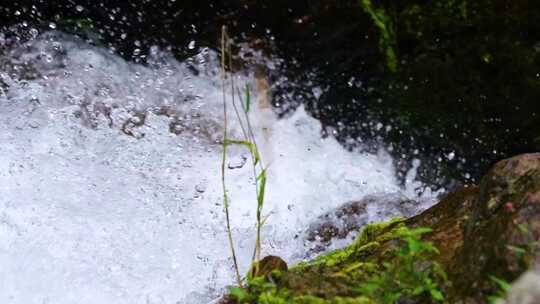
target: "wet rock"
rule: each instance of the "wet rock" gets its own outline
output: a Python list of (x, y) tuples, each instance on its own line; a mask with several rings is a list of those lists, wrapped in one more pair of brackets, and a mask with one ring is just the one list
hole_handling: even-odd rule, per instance
[(445, 289), (451, 303), (486, 303), (487, 297), (497, 292), (498, 287), (491, 277), (512, 281), (528, 269), (540, 263), (540, 254), (538, 247), (540, 236), (540, 153), (521, 155), (499, 162), (484, 176), (479, 185), (461, 189), (453, 193), (436, 205), (423, 213), (408, 220), (406, 225), (431, 227), (434, 231), (425, 238), (433, 242), (442, 253), (436, 258), (445, 268), (452, 284)]
[(540, 265), (540, 251), (538, 247), (540, 239), (540, 153), (522, 155), (499, 162), (493, 168), (481, 181), (478, 194), (474, 200), (471, 208), (470, 217), (465, 224), (463, 231), (463, 246), (455, 259), (456, 269), (448, 269), (455, 282), (455, 288), (454, 292), (464, 298), (481, 299), (493, 293), (495, 288), (490, 276), (494, 276), (510, 281), (517, 279), (522, 273), (531, 267)]
[(463, 246), (464, 232), (464, 228), (467, 221), (470, 217), (471, 209), (478, 193), (478, 186), (467, 186), (456, 190), (445, 197), (437, 204), (420, 214), (407, 220), (409, 227), (430, 227), (434, 231), (426, 235), (426, 240), (434, 242), (441, 253), (437, 257), (437, 261), (449, 268), (455, 268), (456, 258), (457, 251)]
[(330, 246), (333, 240), (345, 239), (350, 235), (359, 231), (363, 226), (381, 219), (387, 220), (398, 217), (411, 217), (418, 209), (418, 202), (398, 196), (390, 196), (369, 196), (361, 200), (349, 202), (327, 213), (322, 215), (307, 229), (306, 238), (308, 241), (317, 243), (311, 253), (321, 252)]
[(265, 277), (269, 275), (274, 271), (287, 271), (288, 267), (285, 261), (279, 257), (270, 255), (265, 257), (261, 260), (253, 265), (249, 271), (248, 277), (252, 278), (259, 277)]
[(127, 135), (139, 139), (143, 137), (144, 137), (144, 133), (138, 132), (137, 128), (143, 126), (146, 120), (146, 116), (147, 114), (142, 112), (138, 112), (133, 114), (130, 118), (125, 121), (121, 128), (122, 132)]

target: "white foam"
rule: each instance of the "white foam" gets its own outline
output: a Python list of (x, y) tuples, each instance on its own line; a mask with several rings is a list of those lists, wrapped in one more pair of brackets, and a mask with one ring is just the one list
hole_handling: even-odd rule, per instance
[[(0, 95), (0, 303), (207, 303), (220, 294), (226, 285), (234, 282), (222, 210), (220, 176), (221, 147), (213, 142), (219, 137), (222, 119), (220, 82), (217, 74), (215, 54), (207, 50), (189, 61), (180, 63), (155, 49), (148, 67), (126, 62), (108, 51), (56, 32), (49, 32), (9, 52), (7, 56), (16, 63), (30, 62), (42, 76), (35, 80), (17, 81), (5, 73), (0, 73), (4, 82), (10, 85), (7, 95)], [(317, 216), (347, 201), (378, 193), (415, 196), (414, 190), (399, 187), (391, 158), (382, 151), (379, 155), (346, 152), (334, 138), (320, 138), (320, 124), (300, 108), (290, 117), (280, 120), (255, 108), (251, 114), (264, 158), (271, 161), (265, 213), (272, 213), (263, 231), (264, 253), (280, 255), (290, 262), (298, 261), (308, 249), (300, 234)], [(255, 202), (252, 173), (249, 163), (238, 169), (228, 169), (227, 178), (232, 204), (232, 223), (242, 271), (246, 272), (253, 249), (255, 217)], [(136, 113), (147, 113), (144, 125), (131, 127), (138, 138), (124, 134), (121, 129)], [(239, 147), (233, 147), (229, 160), (232, 165), (241, 161), (249, 152)], [(176, 115), (184, 131), (177, 135), (168, 131)], [(260, 124), (270, 125), (268, 140), (261, 138)], [(238, 123), (232, 120), (233, 137), (241, 135)], [(192, 64), (201, 71), (197, 77), (189, 70)], [(239, 77), (238, 81), (250, 82), (249, 77)], [(167, 107), (168, 116), (158, 114)]]

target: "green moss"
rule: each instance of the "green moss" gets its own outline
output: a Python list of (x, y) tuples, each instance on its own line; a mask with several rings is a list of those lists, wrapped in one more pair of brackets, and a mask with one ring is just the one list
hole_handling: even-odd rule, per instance
[[(432, 230), (426, 229), (408, 229), (403, 219), (395, 219), (388, 222), (368, 225), (363, 228), (359, 235), (352, 244), (345, 248), (322, 255), (310, 262), (299, 263), (288, 271), (275, 272), (271, 277), (257, 277), (249, 280), (247, 290), (240, 291), (235, 290), (234, 294), (243, 303), (253, 303), (278, 304), (283, 303), (316, 304), (323, 303), (348, 304), (368, 304), (381, 303), (381, 293), (385, 296), (385, 284), (379, 285), (379, 289), (367, 291), (362, 287), (377, 281), (386, 280), (389, 286), (393, 283), (393, 295), (401, 290), (401, 281), (409, 283), (403, 291), (408, 293), (413, 286), (419, 291), (430, 290), (437, 291), (435, 283), (423, 289), (419, 289), (412, 285), (424, 280), (424, 276), (420, 276), (421, 280), (405, 279), (399, 276), (419, 276), (417, 272), (411, 270), (414, 262), (418, 258), (420, 262), (426, 262), (427, 253), (433, 253), (437, 251), (430, 243), (420, 241), (421, 234)], [(433, 272), (424, 270), (430, 280)]]
[(379, 48), (382, 53), (385, 54), (387, 66), (391, 72), (395, 72), (397, 69), (397, 58), (395, 50), (396, 41), (392, 23), (390, 18), (383, 7), (379, 8), (375, 8), (371, 1), (372, 0), (361, 0), (360, 3), (363, 9), (371, 18), (375, 26), (379, 29), (380, 33), (379, 40)]
[[(402, 298), (424, 298), (442, 302), (443, 294), (439, 289), (440, 282), (446, 279), (444, 271), (430, 258), (439, 252), (432, 244), (421, 240), (422, 235), (433, 230), (426, 228), (409, 229), (404, 220), (399, 218), (383, 223), (366, 225), (352, 244), (345, 248), (322, 255), (310, 262), (301, 263), (287, 271), (273, 271), (271, 276), (262, 276), (249, 279), (247, 289), (231, 289), (231, 294), (235, 296), (239, 303), (285, 304), (283, 303), (301, 304), (360, 304), (393, 303)], [(417, 270), (419, 264), (423, 265), (421, 271)]]
[(361, 297), (348, 298), (340, 297), (336, 297), (330, 300), (325, 300), (317, 297), (311, 296), (301, 296), (294, 298), (293, 303), (296, 304), (376, 304), (372, 300), (366, 297), (361, 296)]
[(300, 263), (292, 268), (291, 271), (300, 271), (306, 268), (314, 266), (335, 267), (347, 261), (352, 257), (368, 255), (380, 247), (380, 242), (383, 241), (398, 237), (399, 229), (405, 227), (404, 223), (404, 219), (398, 218), (382, 223), (377, 223), (366, 225), (362, 230), (360, 234), (351, 245), (343, 249), (339, 249), (324, 255), (319, 256), (310, 262), (304, 263)]
[(366, 297), (361, 296), (352, 298), (336, 297), (329, 300), (314, 296), (310, 295), (304, 295), (291, 298), (283, 298), (275, 295), (267, 294), (261, 295), (258, 303), (265, 304), (279, 304), (283, 303), (292, 304), (376, 304), (372, 300)]

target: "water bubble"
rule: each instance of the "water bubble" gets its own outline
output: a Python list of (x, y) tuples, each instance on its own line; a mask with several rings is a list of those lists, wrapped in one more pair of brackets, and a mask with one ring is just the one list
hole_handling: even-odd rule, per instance
[(54, 22), (50, 22), (49, 24), (49, 28), (54, 29), (58, 28), (57, 27), (57, 26)]
[(82, 12), (84, 9), (84, 7), (80, 5), (77, 5), (75, 8), (77, 12)]
[(29, 32), (32, 37), (35, 38), (39, 35), (39, 31), (35, 28), (31, 28)]
[(39, 128), (40, 124), (39, 125), (39, 121), (35, 120), (32, 120), (28, 122), (28, 125), (32, 128), (34, 129)]
[(206, 185), (201, 183), (202, 184), (199, 184), (195, 186), (195, 190), (199, 193), (204, 193), (206, 190)]
[(188, 46), (189, 49), (194, 49), (196, 44), (196, 42), (195, 41), (191, 41)]
[(58, 42), (53, 42), (53, 49), (56, 51), (60, 51), (62, 48), (62, 44)]

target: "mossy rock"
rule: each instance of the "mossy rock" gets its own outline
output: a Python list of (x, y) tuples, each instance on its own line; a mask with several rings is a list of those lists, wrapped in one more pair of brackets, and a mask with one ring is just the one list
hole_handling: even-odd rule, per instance
[[(432, 242), (441, 253), (433, 257), (433, 262), (442, 266), (448, 275), (448, 281), (441, 286), (446, 303), (487, 303), (487, 297), (498, 292), (498, 287), (491, 278), (496, 277), (510, 282), (531, 267), (540, 265), (540, 153), (522, 155), (499, 162), (482, 180), (479, 186), (464, 187), (448, 195), (433, 207), (418, 215), (408, 219), (395, 219), (385, 223), (366, 225), (352, 244), (345, 248), (322, 255), (311, 261), (298, 264), (285, 271), (273, 271), (271, 281), (256, 281), (256, 288), (248, 291), (257, 293), (257, 303), (379, 303), (368, 296), (358, 293), (358, 287), (375, 273), (381, 270), (380, 266), (394, 257), (391, 253), (395, 250), (401, 231), (422, 227), (431, 227), (431, 232), (425, 234), (423, 240)], [(429, 298), (407, 299), (408, 303), (431, 303)]]
[(522, 155), (499, 162), (482, 180), (478, 195), (475, 199), (471, 215), (464, 228), (463, 247), (456, 258), (456, 268), (453, 272), (456, 292), (462, 299), (481, 299), (493, 293), (495, 288), (490, 276), (501, 278), (510, 281), (517, 279), (526, 269), (540, 265), (540, 153)]

